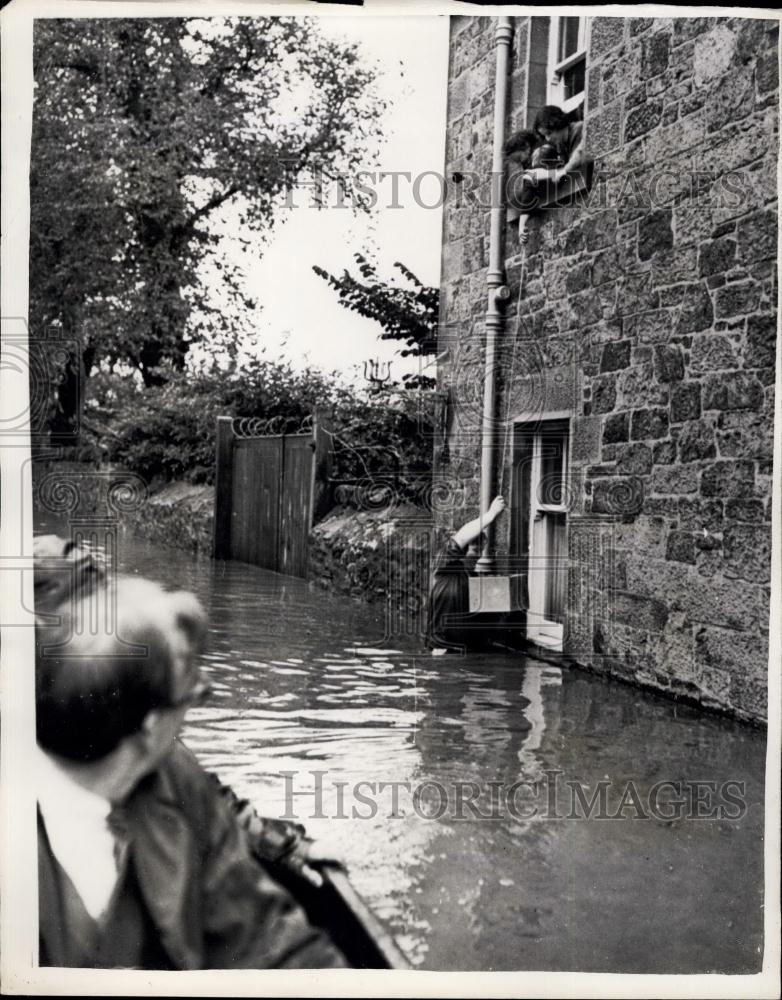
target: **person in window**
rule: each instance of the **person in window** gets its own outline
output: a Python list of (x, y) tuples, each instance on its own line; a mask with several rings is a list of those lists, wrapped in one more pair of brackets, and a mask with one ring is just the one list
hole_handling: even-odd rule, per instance
[(563, 164), (557, 146), (550, 142), (543, 141), (537, 147), (534, 152), (531, 165), (533, 169), (538, 168), (543, 168), (548, 171), (555, 170)]
[[(246, 836), (229, 801), (178, 738), (186, 712), (209, 692), (196, 663), (207, 630), (203, 612), (193, 594), (167, 592), (153, 581), (125, 576), (109, 583), (89, 552), (47, 535), (35, 552), (36, 632), (36, 728), (38, 747), (34, 773), (38, 802), (39, 909), (39, 965), (88, 968), (192, 969), (345, 967), (346, 961), (327, 936), (310, 924), (303, 910), (251, 855)], [(279, 835), (272, 850), (283, 855), (294, 845)]]
[[(557, 106), (547, 105), (536, 115), (534, 132), (524, 131), (515, 134), (507, 141), (505, 149), (510, 167), (509, 174), (508, 221), (518, 220), (518, 240), (522, 247), (529, 241), (527, 225), (530, 213), (540, 202), (540, 185), (547, 181), (558, 183), (566, 176), (579, 168), (583, 161), (583, 125)], [(514, 153), (518, 146), (523, 153)], [(527, 160), (527, 150), (532, 152)]]
[(537, 203), (537, 183), (529, 174), (530, 168), (534, 165), (536, 150), (540, 143), (540, 135), (530, 130), (519, 130), (509, 137), (504, 147), (507, 165), (507, 189), (506, 194), (508, 222), (518, 221), (520, 243), (525, 244), (528, 238), (527, 227), (529, 213)]
[(549, 179), (557, 183), (566, 176), (576, 171), (583, 164), (583, 122), (572, 120), (571, 115), (554, 105), (547, 105), (537, 113), (534, 126), (536, 132), (541, 138), (541, 144), (537, 162), (533, 164), (530, 174), (537, 181)]
[(481, 644), (480, 630), (470, 626), (472, 618), (469, 613), (469, 576), (478, 554), (478, 546), (483, 530), (496, 520), (505, 509), (505, 502), (502, 496), (498, 496), (492, 502), (483, 520), (479, 517), (463, 525), (448, 541), (438, 556), (433, 573), (428, 605), (428, 641), (433, 655), (440, 655), (450, 652), (461, 652)]

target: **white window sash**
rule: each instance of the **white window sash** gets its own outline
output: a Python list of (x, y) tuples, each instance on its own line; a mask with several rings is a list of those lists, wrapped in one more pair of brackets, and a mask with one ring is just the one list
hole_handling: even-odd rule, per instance
[(585, 89), (567, 100), (564, 96), (563, 74), (569, 69), (581, 62), (586, 63), (587, 49), (587, 17), (579, 17), (578, 50), (562, 60), (559, 59), (559, 52), (563, 18), (558, 16), (552, 16), (550, 20), (548, 64), (548, 101), (557, 105), (567, 112), (573, 110), (585, 101)]
[[(527, 637), (540, 645), (556, 650), (562, 650), (564, 635), (564, 625), (547, 619), (545, 613), (547, 578), (552, 569), (547, 557), (548, 537), (551, 526), (547, 514), (568, 514), (567, 505), (541, 503), (538, 499), (542, 474), (544, 437), (541, 433), (536, 433), (533, 438), (530, 474), (530, 510), (528, 564), (528, 589), (529, 603), (527, 615)], [(562, 479), (564, 487), (567, 480), (568, 446), (563, 448), (562, 463)], [(569, 442), (569, 433), (563, 439)]]
[(578, 50), (554, 66), (553, 72), (558, 75), (562, 74), (572, 67), (576, 65), (580, 62), (586, 60), (586, 48)]

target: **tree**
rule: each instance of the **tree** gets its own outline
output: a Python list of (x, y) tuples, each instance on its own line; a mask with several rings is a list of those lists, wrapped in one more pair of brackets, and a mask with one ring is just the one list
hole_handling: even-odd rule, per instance
[(240, 270), (223, 257), (214, 224), (231, 206), (250, 235), (244, 249), (255, 248), (279, 216), (284, 193), (295, 188), (311, 169), (341, 180), (349, 191), (351, 174), (366, 163), (384, 104), (373, 91), (374, 70), (362, 64), (356, 46), (327, 39), (313, 20), (288, 17), (189, 18), (43, 19), (35, 23), (34, 58), (36, 90), (31, 164), (30, 336), (44, 340), (55, 327), (80, 343), (81, 358), (72, 360), (58, 392), (63, 426), (74, 423), (74, 383), (87, 378), (100, 365), (132, 367), (148, 386), (162, 381), (161, 364), (180, 371), (194, 342), (222, 340), (230, 347), (255, 304), (242, 298)]
[[(406, 346), (399, 351), (402, 357), (432, 354), (436, 348), (439, 298), (439, 289), (426, 286), (402, 263), (396, 262), (394, 266), (406, 281), (408, 287), (379, 279), (375, 265), (360, 253), (354, 253), (360, 277), (355, 277), (345, 270), (340, 278), (315, 265), (312, 269), (337, 292), (341, 305), (379, 323), (382, 329), (380, 339), (402, 341)], [(407, 375), (402, 377), (408, 387), (432, 388), (436, 381), (426, 376)]]

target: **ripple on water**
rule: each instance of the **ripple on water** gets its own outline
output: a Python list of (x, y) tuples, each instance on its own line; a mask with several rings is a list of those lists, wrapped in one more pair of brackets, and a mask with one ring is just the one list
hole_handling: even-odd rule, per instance
[(326, 655), (313, 658), (313, 662), (320, 662), (328, 664), (333, 664), (341, 666), (353, 666), (362, 665), (366, 661), (358, 658), (354, 658), (344, 657), (339, 654), (334, 654), (330, 655)]
[[(422, 656), (417, 638), (394, 637), (394, 649), (385, 648), (383, 611), (314, 591), (306, 584), (239, 563), (197, 562), (184, 554), (122, 541), (123, 564), (174, 586), (193, 589), (209, 611), (210, 645), (202, 660), (216, 691), (216, 704), (189, 712), (183, 737), (205, 763), (269, 816), (285, 813), (283, 770), (295, 773), (298, 788), (313, 790), (311, 771), (324, 771), (326, 818), (310, 817), (311, 800), (300, 798), (301, 818), (314, 837), (336, 834), (344, 845), (353, 883), (387, 924), (414, 965), (435, 969), (562, 969), (637, 972), (756, 972), (762, 928), (764, 734), (577, 671), (542, 666), (518, 656), (465, 656), (441, 661)], [(583, 784), (587, 798), (604, 777), (631, 779), (643, 797), (655, 781), (680, 778), (745, 782), (748, 809), (740, 824), (680, 823), (676, 828), (654, 823), (615, 823), (607, 840), (605, 824), (595, 820), (573, 823), (520, 820), (504, 810), (487, 822), (454, 816), (454, 787), (465, 780), (506, 789), (552, 769)], [(447, 792), (446, 810), (436, 819), (419, 818), (404, 801), (405, 816), (391, 816), (389, 792), (376, 796), (377, 811), (371, 818), (352, 817), (352, 789), (357, 781), (437, 783)], [(335, 781), (343, 781), (348, 819), (335, 820)], [(703, 878), (703, 872), (720, 872), (719, 879)], [(653, 865), (655, 892), (647, 891)]]
[(389, 649), (378, 649), (370, 647), (356, 647), (354, 648), (346, 648), (345, 652), (353, 654), (358, 654), (371, 657), (387, 657), (391, 655), (406, 655), (403, 650)]

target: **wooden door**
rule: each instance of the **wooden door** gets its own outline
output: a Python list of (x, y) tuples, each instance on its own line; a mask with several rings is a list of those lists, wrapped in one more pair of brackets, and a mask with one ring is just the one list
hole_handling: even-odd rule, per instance
[(280, 525), (279, 509), (283, 466), (283, 436), (256, 437), (236, 440), (234, 445), (233, 464), (231, 537), (230, 558), (255, 564), (276, 571), (279, 565)]
[[(307, 418), (297, 432), (289, 434), (252, 433), (257, 425), (252, 418), (238, 420), (228, 417), (219, 417), (217, 427), (215, 487), (214, 556), (249, 562), (271, 570), (302, 577), (307, 575), (309, 535), (314, 520), (323, 516), (330, 507), (331, 436), (323, 423)], [(264, 430), (272, 422), (262, 422)]]
[(290, 435), (285, 438), (284, 445), (280, 509), (278, 569), (281, 573), (303, 577), (307, 575), (308, 540), (312, 519), (313, 489), (314, 485), (314, 443), (311, 435)]

